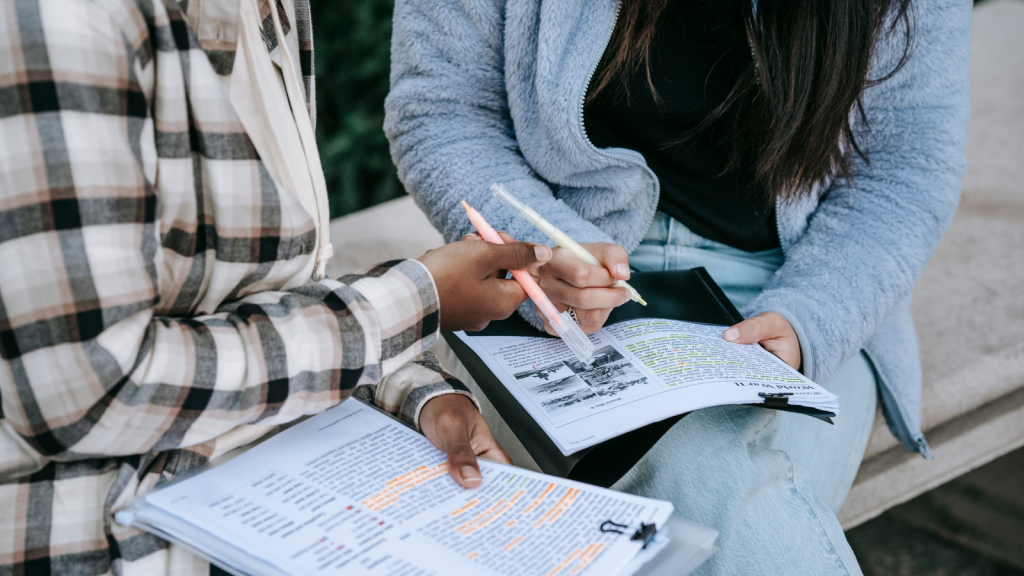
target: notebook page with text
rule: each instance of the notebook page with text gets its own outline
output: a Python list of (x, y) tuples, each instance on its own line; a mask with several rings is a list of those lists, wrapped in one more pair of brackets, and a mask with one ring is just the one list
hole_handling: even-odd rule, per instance
[(569, 575), (616, 574), (636, 556), (641, 544), (621, 535), (599, 530), (605, 519), (630, 526), (653, 522), (661, 526), (671, 514), (671, 504), (607, 490), (481, 460), (482, 486), (466, 491), (449, 477), (444, 453), (434, 448), (423, 436), (356, 400), (349, 401), (287, 430), (233, 460), (145, 496), (145, 504), (218, 539), (284, 574), (336, 574), (377, 576), (467, 574), (514, 576), (522, 574)]
[(558, 339), (516, 336), (471, 336), (461, 332), (455, 334), (470, 347), (552, 439), (565, 456), (643, 426), (700, 408), (732, 404), (761, 404), (766, 399), (760, 394), (784, 394), (790, 404), (838, 413), (838, 397), (831, 394), (758, 345), (742, 345), (724, 341), (720, 334), (727, 327), (663, 319), (639, 319), (619, 322), (602, 328), (589, 336), (595, 348), (593, 363), (586, 365), (578, 361)]

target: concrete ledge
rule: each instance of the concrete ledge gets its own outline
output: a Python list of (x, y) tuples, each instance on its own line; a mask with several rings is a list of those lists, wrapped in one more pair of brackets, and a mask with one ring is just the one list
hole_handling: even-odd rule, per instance
[(386, 260), (417, 258), (428, 250), (444, 244), (443, 237), (432, 226), (410, 197), (406, 196), (331, 221), (330, 232), (336, 255), (327, 263), (326, 272), (328, 276), (335, 277), (362, 269)]
[(891, 507), (901, 504), (1024, 445), (1024, 388), (1007, 395), (927, 433), (935, 459), (928, 462), (898, 446), (863, 462), (853, 486), (838, 516), (843, 529), (849, 529), (875, 517)]

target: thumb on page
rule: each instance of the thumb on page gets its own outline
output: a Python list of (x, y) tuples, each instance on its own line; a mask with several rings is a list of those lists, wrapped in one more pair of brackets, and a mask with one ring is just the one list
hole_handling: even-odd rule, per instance
[(742, 344), (751, 344), (760, 343), (764, 348), (778, 357), (798, 371), (802, 365), (801, 350), (797, 334), (787, 319), (777, 312), (767, 312), (747, 319), (729, 328), (723, 332), (723, 339), (727, 341)]
[[(482, 416), (473, 402), (468, 398), (460, 394), (442, 394), (427, 401), (420, 414), (420, 425), (425, 435), (432, 444), (446, 453), (448, 471), (455, 482), (465, 488), (474, 488), (480, 485), (482, 476), (477, 459), (477, 452), (487, 455), (496, 450), (503, 455), (503, 451), (490, 436)], [(507, 461), (506, 454), (503, 461)]]
[(468, 433), (463, 441), (456, 442), (447, 450), (447, 460), (449, 472), (456, 483), (465, 488), (474, 488), (479, 486), (482, 478), (475, 452), (471, 446)]

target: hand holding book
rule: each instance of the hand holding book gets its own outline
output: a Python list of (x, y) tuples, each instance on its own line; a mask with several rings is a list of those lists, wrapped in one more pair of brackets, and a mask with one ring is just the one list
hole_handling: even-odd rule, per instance
[(456, 334), (502, 383), (554, 441), (565, 457), (643, 426), (705, 407), (734, 404), (757, 404), (775, 408), (798, 406), (832, 417), (838, 412), (838, 399), (759, 346), (733, 343), (721, 339), (725, 327), (655, 317), (627, 320), (611, 324), (589, 336), (596, 347), (592, 364), (577, 362), (559, 341), (550, 338)]
[[(605, 327), (591, 336), (599, 357), (594, 363), (597, 373), (565, 365), (561, 359), (523, 345), (519, 355), (498, 354), (504, 361), (483, 349), (551, 339), (515, 316), (474, 334), (445, 334), (445, 338), (495, 408), (545, 472), (606, 486), (614, 484), (684, 413), (703, 406), (740, 403), (796, 412), (826, 420), (838, 412), (837, 399), (762, 347), (728, 342), (722, 335), (729, 328), (749, 326), (704, 268), (688, 270), (634, 273), (630, 282), (648, 301), (647, 307), (631, 302), (613, 310)], [(610, 344), (623, 358), (600, 352)], [(647, 325), (639, 330), (620, 330), (638, 323)], [(571, 423), (581, 410), (591, 416)], [(590, 421), (599, 421), (598, 430), (587, 430)]]
[(802, 361), (800, 344), (796, 333), (792, 326), (786, 318), (777, 312), (766, 312), (743, 321), (731, 327), (723, 332), (723, 338), (727, 341), (740, 344), (759, 344), (765, 349), (778, 357), (795, 370), (801, 370)]

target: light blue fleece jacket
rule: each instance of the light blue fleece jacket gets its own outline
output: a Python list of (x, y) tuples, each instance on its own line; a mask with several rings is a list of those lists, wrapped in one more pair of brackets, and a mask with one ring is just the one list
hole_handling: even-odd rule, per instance
[[(521, 240), (551, 244), (546, 238), (490, 196), (489, 184), (501, 181), (579, 242), (616, 242), (632, 252), (651, 223), (659, 200), (659, 182), (639, 153), (619, 148), (597, 149), (585, 135), (582, 100), (614, 27), (619, 4), (614, 0), (396, 0), (392, 46), (391, 91), (386, 101), (385, 129), (401, 181), (449, 242), (472, 230), (458, 200), (466, 199), (495, 225)], [(921, 371), (917, 339), (910, 313), (910, 294), (955, 212), (965, 166), (971, 3), (966, 0), (914, 0), (915, 30), (912, 57), (894, 77), (864, 91), (863, 102), (870, 129), (856, 125), (857, 140), (870, 161), (854, 158), (851, 181), (836, 180), (816, 191), (812, 198), (777, 204), (778, 231), (786, 261), (762, 293), (741, 311), (747, 316), (774, 310), (788, 319), (800, 339), (805, 375), (822, 382), (846, 359), (863, 348), (877, 370), (885, 415), (893, 433), (910, 449), (931, 456), (920, 429)], [(874, 78), (888, 73), (900, 58), (903, 36), (895, 34), (875, 48)]]

